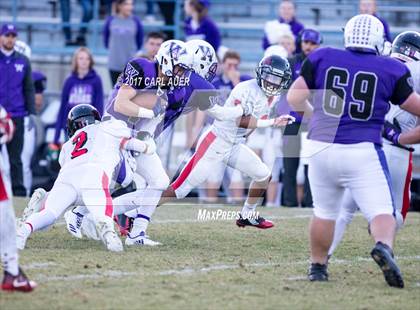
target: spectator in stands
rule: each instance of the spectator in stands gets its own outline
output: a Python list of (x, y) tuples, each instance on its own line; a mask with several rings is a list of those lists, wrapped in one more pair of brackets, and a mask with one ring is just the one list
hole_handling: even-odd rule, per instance
[[(31, 115), (30, 117), (25, 117), (24, 122), (24, 145), (21, 154), (21, 158), (23, 170), (23, 180), (27, 195), (31, 195), (32, 185), (32, 159), (35, 151), (37, 136), (36, 123), (39, 122), (37, 118)], [(32, 71), (32, 76), (35, 92), (35, 111), (37, 115), (40, 111), (43, 103), (43, 92), (45, 89), (46, 77), (40, 71)], [(25, 56), (30, 60), (31, 58), (31, 48), (24, 42), (18, 39), (15, 44), (14, 49)]]
[(60, 109), (58, 114), (54, 139), (54, 144), (59, 145), (61, 133), (66, 126), (66, 119), (70, 109), (79, 104), (89, 104), (94, 106), (100, 113), (102, 116), (104, 103), (102, 82), (99, 76), (93, 68), (94, 62), (92, 55), (88, 48), (82, 47), (75, 51), (72, 60), (72, 71), (69, 77), (65, 80), (62, 92)]
[(133, 0), (115, 0), (115, 6), (116, 14), (111, 16), (106, 20), (104, 28), (104, 46), (109, 49), (109, 53), (108, 68), (113, 86), (115, 84), (120, 74), (129, 60), (134, 57), (137, 51), (141, 48), (143, 41), (143, 27), (139, 18), (133, 15)]
[(154, 60), (154, 58), (156, 55), (161, 45), (166, 39), (166, 35), (162, 32), (151, 32), (147, 34), (143, 49), (136, 57), (140, 57), (145, 58), (150, 60)]
[(286, 33), (282, 35), (281, 35), (279, 39), (278, 45), (282, 46), (287, 52), (288, 56), (288, 57), (292, 57), (296, 50), (296, 46), (295, 39), (294, 35), (291, 33)]
[(187, 17), (185, 21), (184, 29), (186, 37), (186, 41), (194, 39), (201, 39), (206, 41), (211, 44), (217, 53), (219, 48), (221, 44), (221, 38), (219, 30), (217, 26), (212, 19), (208, 16), (208, 12), (210, 4), (210, 0), (185, 0), (184, 5), (185, 14)]
[[(167, 26), (174, 26), (174, 21), (175, 5), (175, 1), (157, 1), (159, 8), (164, 19), (166, 27)], [(174, 39), (174, 31), (172, 30), (167, 30), (163, 32), (166, 34), (168, 40), (170, 39)]]
[[(88, 26), (84, 25), (79, 28), (79, 33), (74, 43), (71, 39), (71, 27), (68, 25), (63, 26), (63, 30), (65, 37), (65, 44), (68, 46), (74, 45), (85, 46), (86, 44), (86, 39), (87, 27)], [(93, 17), (93, 0), (80, 0), (78, 1), (82, 8), (82, 14), (81, 23), (85, 24), (90, 22)], [(62, 20), (63, 23), (69, 23), (71, 16), (71, 11), (70, 0), (60, 0)]]
[[(306, 126), (302, 122), (302, 117), (294, 111), (289, 112), (297, 119), (293, 124), (286, 126), (284, 131), (283, 142), (284, 157), (283, 162), (284, 171), (283, 178), (283, 184), (282, 205), (290, 207), (294, 207), (299, 205), (297, 193), (297, 173), (300, 161), (299, 155), (301, 152), (301, 125)], [(292, 71), (292, 80), (295, 80), (299, 75), (301, 66), (303, 62), (309, 54), (319, 47), (322, 42), (322, 36), (318, 31), (311, 29), (304, 29), (301, 34), (301, 48), (302, 52), (290, 58), (289, 61)], [(303, 187), (303, 196), (301, 204), (304, 207), (312, 207), (312, 199), (307, 174), (308, 169), (306, 164), (304, 168), (305, 179)], [(285, 100), (284, 102), (285, 106), (287, 103)]]
[[(284, 0), (280, 2), (278, 14), (278, 20), (276, 20), (277, 24), (288, 24), (293, 34), (296, 39), (296, 46), (298, 43), (298, 35), (304, 28), (303, 24), (298, 21), (295, 16), (296, 12), (296, 8), (294, 2), (289, 0)], [(262, 46), (264, 50), (271, 45), (276, 44), (277, 40), (271, 42), (269, 32), (273, 25), (275, 28), (273, 20), (266, 23), (270, 26), (265, 28), (265, 35), (262, 41)], [(299, 50), (296, 51), (299, 52)]]
[(359, 3), (359, 10), (360, 14), (369, 14), (374, 16), (378, 18), (382, 23), (384, 27), (385, 37), (387, 41), (392, 42), (392, 40), (388, 23), (383, 19), (381, 18), (376, 14), (377, 10), (376, 0), (360, 0)]
[(26, 196), (26, 191), (23, 178), (23, 168), (21, 156), (24, 144), (25, 118), (29, 120), (29, 115), (35, 113), (34, 87), (32, 77), (32, 72), (30, 62), (28, 58), (22, 54), (14, 50), (17, 36), (17, 28), (12, 24), (6, 24), (1, 27), (0, 36), (0, 103), (11, 116), (16, 128), (13, 139), (7, 144), (11, 173), (13, 195), (18, 196)]

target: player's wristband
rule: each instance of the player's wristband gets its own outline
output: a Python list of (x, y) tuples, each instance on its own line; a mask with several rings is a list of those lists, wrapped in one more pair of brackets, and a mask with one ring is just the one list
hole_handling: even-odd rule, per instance
[(256, 127), (259, 128), (264, 128), (271, 127), (274, 123), (274, 119), (258, 119), (257, 122)]
[(138, 115), (136, 115), (140, 118), (148, 118), (150, 119), (155, 117), (153, 116), (155, 116), (153, 111), (142, 107), (139, 107), (138, 110)]

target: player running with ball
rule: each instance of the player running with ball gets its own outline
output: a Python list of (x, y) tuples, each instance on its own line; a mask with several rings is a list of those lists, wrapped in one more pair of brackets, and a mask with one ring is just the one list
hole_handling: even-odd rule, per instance
[(258, 156), (245, 144), (246, 137), (251, 134), (254, 129), (259, 128), (284, 126), (293, 121), (293, 117), (286, 115), (270, 119), (272, 109), (280, 94), (288, 86), (291, 76), (291, 71), (288, 61), (280, 57), (272, 55), (262, 59), (256, 70), (257, 78), (239, 83), (232, 91), (224, 107), (242, 106), (250, 110), (250, 116), (229, 120), (216, 120), (209, 130), (201, 135), (195, 152), (183, 169), (178, 177), (164, 193), (161, 203), (169, 201), (171, 197), (183, 198), (194, 188), (206, 181), (215, 162), (223, 162), (227, 165), (244, 173), (252, 178), (247, 199), (244, 205), (237, 223), (239, 227), (250, 226), (264, 229), (273, 227), (273, 223), (259, 216), (256, 216), (255, 209), (261, 201), (271, 176), (271, 172)]

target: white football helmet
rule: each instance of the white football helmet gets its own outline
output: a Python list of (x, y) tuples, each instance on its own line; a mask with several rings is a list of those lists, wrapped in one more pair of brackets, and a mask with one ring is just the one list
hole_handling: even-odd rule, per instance
[(170, 40), (163, 42), (156, 55), (155, 59), (158, 63), (163, 74), (170, 77), (177, 75), (174, 71), (175, 66), (179, 66), (185, 69), (190, 69), (191, 62), (189, 53), (187, 52), (186, 45), (183, 41), (177, 40)]
[(203, 40), (195, 39), (196, 40), (191, 40), (186, 43), (187, 49), (191, 56), (192, 61), (191, 68), (193, 71), (205, 79), (210, 82), (216, 74), (217, 68), (218, 63), (216, 53), (213, 47), (207, 42)]
[(344, 35), (345, 47), (349, 47), (370, 49), (375, 51), (379, 54), (382, 54), (383, 49), (385, 40), (384, 35), (384, 28), (382, 23), (379, 19), (374, 16), (367, 14), (361, 14), (353, 17), (348, 21), (345, 27), (344, 31)]
[(20, 40), (17, 40), (15, 43), (14, 50), (24, 55), (28, 58), (30, 59), (31, 57), (31, 48), (24, 42)]

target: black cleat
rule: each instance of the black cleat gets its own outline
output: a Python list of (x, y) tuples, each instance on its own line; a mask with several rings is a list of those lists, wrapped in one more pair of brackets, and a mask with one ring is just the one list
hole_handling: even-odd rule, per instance
[(394, 256), (391, 248), (387, 245), (381, 242), (377, 242), (375, 246), (371, 252), (371, 256), (381, 269), (384, 275), (385, 279), (389, 286), (400, 288), (404, 288), (404, 283), (402, 275), (400, 270), (394, 259)]
[(327, 264), (312, 263), (310, 266), (308, 273), (308, 277), (309, 281), (328, 281), (328, 275), (327, 268)]
[(260, 216), (259, 215), (256, 219), (252, 219), (244, 218), (240, 215), (239, 219), (237, 219), (236, 224), (239, 227), (251, 226), (254, 227), (261, 229), (265, 229), (272, 228), (274, 225), (271, 221), (267, 220)]

